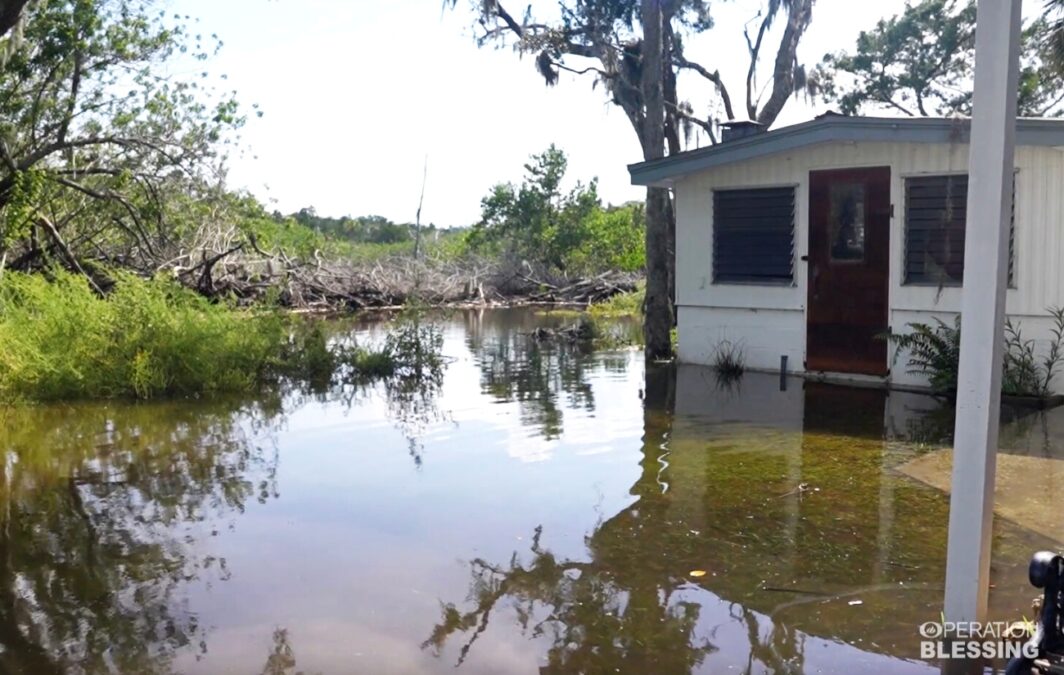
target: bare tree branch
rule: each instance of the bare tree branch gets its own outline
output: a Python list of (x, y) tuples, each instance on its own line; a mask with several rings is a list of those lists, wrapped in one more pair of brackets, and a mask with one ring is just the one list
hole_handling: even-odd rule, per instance
[(770, 9), (765, 15), (759, 27), (756, 41), (751, 42), (748, 30), (744, 26), (744, 35), (748, 48), (750, 60), (746, 80), (746, 106), (749, 119), (754, 120), (758, 117), (756, 103), (753, 98), (753, 90), (756, 86), (755, 79), (759, 56), (764, 37), (774, 18)]
[(718, 142), (712, 123), (706, 120), (700, 119), (677, 105), (667, 102), (666, 104), (672, 114), (679, 118), (690, 121), (704, 130), (708, 135), (712, 143), (715, 144)]
[(714, 84), (722, 100), (727, 118), (731, 120), (735, 119), (731, 98), (727, 89), (723, 82), (718, 70), (711, 72), (704, 67), (694, 62), (691, 62), (681, 55), (674, 56), (674, 63), (679, 67), (692, 70), (696, 72)]
[(813, 0), (791, 0), (788, 9), (788, 19), (776, 58), (773, 73), (773, 88), (768, 100), (757, 115), (756, 121), (767, 126), (773, 123), (788, 99), (794, 92), (796, 53), (798, 45), (811, 20)]

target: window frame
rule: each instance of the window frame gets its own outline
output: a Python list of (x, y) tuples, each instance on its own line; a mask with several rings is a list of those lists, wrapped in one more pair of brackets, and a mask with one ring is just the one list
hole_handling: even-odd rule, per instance
[[(750, 185), (738, 185), (723, 187), (716, 187), (711, 190), (712, 228), (710, 247), (710, 283), (714, 286), (750, 286), (774, 288), (792, 288), (797, 286), (798, 232), (798, 216), (801, 196), (800, 183), (787, 183)], [(789, 232), (791, 245), (789, 278), (721, 278), (717, 264), (718, 238), (721, 232), (718, 214), (718, 194), (723, 193), (771, 191), (781, 191), (790, 190), (792, 209)]]
[[(910, 248), (909, 193), (909, 180), (948, 178), (961, 176), (968, 178), (970, 173), (966, 170), (949, 170), (945, 171), (917, 172), (899, 175), (902, 181), (901, 238), (901, 256), (900, 285), (904, 287), (925, 288), (963, 288), (963, 266), (961, 280), (946, 279), (942, 280), (910, 280), (908, 264)], [(1016, 290), (1016, 216), (1017, 180), (1019, 169), (1013, 169), (1013, 195), (1010, 226), (1007, 288)], [(965, 218), (964, 233), (967, 237), (967, 218)], [(967, 184), (965, 188), (967, 198)]]

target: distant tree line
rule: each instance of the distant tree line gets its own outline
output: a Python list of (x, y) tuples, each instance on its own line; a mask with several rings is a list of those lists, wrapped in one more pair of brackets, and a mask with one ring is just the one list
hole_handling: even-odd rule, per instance
[[(414, 225), (410, 223), (396, 223), (385, 217), (377, 215), (354, 217), (349, 216), (335, 217), (319, 216), (314, 207), (305, 207), (290, 216), (298, 223), (319, 233), (332, 238), (356, 243), (387, 244), (410, 242), (414, 239)], [(427, 233), (430, 238), (436, 229), (434, 224), (422, 225), (423, 235)], [(274, 217), (279, 220), (285, 217), (275, 210)]]

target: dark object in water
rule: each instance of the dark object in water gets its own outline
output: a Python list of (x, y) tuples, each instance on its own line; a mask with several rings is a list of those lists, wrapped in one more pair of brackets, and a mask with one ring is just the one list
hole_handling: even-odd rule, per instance
[(548, 341), (555, 340), (567, 342), (576, 342), (589, 341), (593, 340), (596, 336), (594, 325), (587, 319), (581, 318), (580, 322), (574, 325), (562, 328), (555, 329), (544, 327), (537, 327), (530, 335), (537, 341)]

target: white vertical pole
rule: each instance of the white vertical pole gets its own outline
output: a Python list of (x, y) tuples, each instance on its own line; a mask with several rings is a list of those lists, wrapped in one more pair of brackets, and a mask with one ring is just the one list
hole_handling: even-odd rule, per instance
[(989, 571), (1003, 351), (1003, 327), (1008, 258), (1009, 225), (1011, 217), (1021, 0), (978, 0), (974, 95), (971, 129), (960, 357), (946, 574), (945, 611), (947, 621), (985, 621), (989, 589)]

